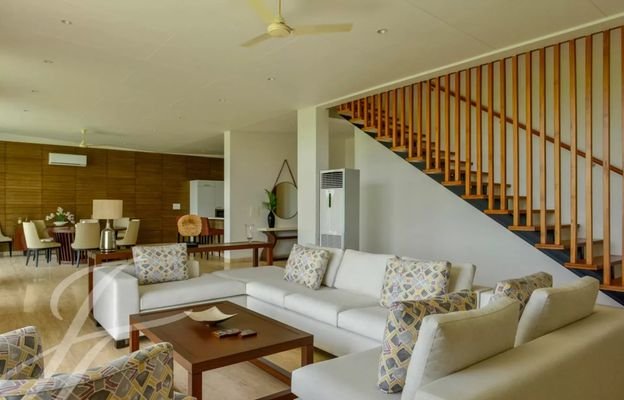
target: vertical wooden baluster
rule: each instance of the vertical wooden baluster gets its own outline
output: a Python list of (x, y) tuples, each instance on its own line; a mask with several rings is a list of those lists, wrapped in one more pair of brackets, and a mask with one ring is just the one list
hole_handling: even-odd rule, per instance
[[(488, 152), (487, 156), (488, 164), (488, 179), (487, 183), (488, 189), (488, 210), (494, 210), (494, 120), (493, 116), (494, 106), (494, 93), (493, 86), (494, 84), (493, 61), (488, 66), (487, 88), (488, 104), (487, 122), (488, 126), (487, 146)], [(505, 189), (501, 187), (501, 192)]]
[(455, 124), (454, 135), (454, 149), (455, 153), (454, 172), (454, 179), (455, 183), (460, 182), (460, 159), (461, 154), (460, 133), (460, 117), (461, 119), (460, 104), (461, 95), (460, 78), (461, 74), (462, 73), (458, 72), (454, 74), (455, 80), (455, 113), (454, 120)]
[(445, 117), (445, 159), (444, 178), (446, 182), (450, 182), (450, 170), (451, 166), (450, 155), (451, 140), (450, 135), (450, 94), (451, 86), (450, 79), (451, 75), (447, 73), (445, 80), (445, 96), (444, 100), (445, 106)]
[(545, 244), (547, 240), (546, 215), (546, 204), (547, 198), (546, 187), (547, 183), (546, 168), (546, 119), (545, 76), (546, 72), (545, 63), (545, 49), (541, 48), (539, 51), (539, 113), (540, 145), (539, 149), (540, 153), (539, 157), (540, 173), (539, 181), (540, 189), (540, 243)]
[(560, 44), (554, 45), (553, 80), (554, 89), (553, 102), (553, 113), (554, 141), (553, 145), (554, 157), (554, 197), (555, 219), (554, 244), (562, 249), (561, 244), (561, 148), (560, 107)]
[(465, 87), (466, 98), (465, 119), (465, 162), (465, 197), (471, 197), (471, 184), (472, 180), (471, 165), (471, 135), (471, 107), (472, 109), (471, 100), (471, 70), (467, 68), (466, 72)]
[(356, 104), (354, 100), (352, 100), (351, 103), (351, 118), (353, 121), (356, 117), (357, 113)]
[(518, 80), (518, 56), (514, 55), (512, 58), (512, 95), (513, 129), (513, 154), (512, 152), (513, 163), (513, 227), (520, 227), (519, 200), (520, 187), (519, 178), (519, 108), (518, 99), (519, 95)]
[(384, 136), (389, 139), (390, 135), (389, 123), (390, 119), (390, 107), (389, 103), (390, 97), (390, 93), (389, 91), (385, 93), (384, 104), (385, 102), (384, 111)]
[[(621, 86), (621, 110), (620, 110), (622, 119), (621, 122), (621, 126), (620, 139), (622, 143), (622, 160), (624, 160), (624, 57), (622, 57), (620, 61), (621, 71)], [(621, 27), (620, 30), (620, 54), (624, 54), (624, 27)], [(622, 237), (622, 241), (621, 254), (624, 254), (624, 212), (622, 218), (622, 229), (621, 233)], [(622, 184), (622, 199), (624, 203), (624, 175), (621, 180)], [(620, 285), (624, 286), (624, 277), (620, 277)], [(622, 268), (624, 268), (624, 260), (622, 263)]]
[(611, 252), (610, 239), (611, 228), (610, 219), (611, 215), (610, 210), (610, 167), (611, 163), (610, 150), (610, 48), (610, 31), (603, 32), (603, 101), (602, 105), (603, 115), (603, 155), (603, 219), (603, 285), (611, 285), (611, 275), (610, 256)]
[(391, 92), (393, 93), (392, 118), (393, 123), (392, 126), (392, 147), (396, 147), (397, 145), (398, 116), (398, 89), (395, 89)]
[(585, 162), (585, 187), (586, 222), (585, 230), (586, 234), (585, 259), (587, 265), (593, 262), (593, 186), (592, 168), (593, 146), (592, 115), (592, 81), (593, 37), (590, 35), (586, 37), (585, 48), (585, 130), (586, 137), (585, 140), (586, 153)]
[(427, 170), (431, 169), (431, 160), (432, 162), (431, 153), (431, 97), (430, 82), (428, 79), (425, 83), (425, 147), (425, 167)]
[(399, 88), (400, 92), (400, 120), (400, 146), (403, 147), (405, 146), (405, 87)]
[(369, 98), (368, 96), (363, 99), (364, 106), (363, 119), (363, 127), (364, 129), (368, 128), (369, 124)]
[(500, 116), (499, 120), (500, 124), (499, 128), (500, 132), (500, 182), (501, 186), (500, 199), (500, 210), (508, 210), (507, 195), (507, 160), (506, 156), (507, 148), (507, 136), (506, 97), (506, 60), (502, 59), (500, 62), (499, 71), (499, 86)]
[(413, 91), (414, 85), (410, 85), (408, 92), (408, 100), (407, 104), (408, 110), (408, 157), (410, 160), (413, 156), (414, 142), (413, 144), (414, 134), (414, 116), (413, 95)]
[(376, 96), (376, 122), (377, 134), (377, 138), (381, 137), (382, 131), (382, 108), (381, 110), (382, 98), (383, 94), (379, 94), (377, 95)]
[(570, 40), (569, 42), (570, 98), (570, 221), (571, 225), (570, 236), (570, 263), (577, 263), (578, 213), (578, 172), (577, 165), (578, 161), (577, 150), (577, 92), (576, 59), (576, 40)]
[(482, 162), (482, 100), (481, 96), (482, 90), (482, 66), (478, 66), (476, 69), (476, 120), (476, 162), (477, 166), (476, 179), (476, 195), (483, 198)]
[(531, 52), (527, 52), (525, 56), (526, 82), (526, 89), (525, 93), (526, 99), (526, 126), (525, 130), (526, 138), (526, 197), (526, 227), (533, 227), (533, 179), (532, 175), (533, 171), (533, 165), (532, 122), (532, 56)]
[(422, 88), (420, 82), (416, 84), (417, 96), (417, 109), (418, 121), (416, 137), (416, 156), (418, 159), (422, 159), (422, 143), (423, 139), (422, 132), (423, 127), (422, 102)]
[(435, 103), (434, 105), (435, 109), (434, 113), (435, 119), (435, 168), (437, 171), (441, 171), (441, 162), (440, 158), (441, 146), (441, 141), (440, 118), (440, 78), (436, 76), (435, 81)]

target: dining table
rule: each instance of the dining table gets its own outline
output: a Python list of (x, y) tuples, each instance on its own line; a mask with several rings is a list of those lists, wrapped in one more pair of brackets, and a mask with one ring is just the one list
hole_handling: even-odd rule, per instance
[[(47, 227), (47, 232), (53, 240), (61, 244), (60, 251), (60, 263), (72, 263), (72, 251), (71, 244), (73, 243), (75, 235), (75, 230), (74, 226), (69, 224), (64, 226), (55, 226)], [(14, 235), (14, 250), (26, 252), (27, 248), (23, 228), (20, 223), (16, 228)]]

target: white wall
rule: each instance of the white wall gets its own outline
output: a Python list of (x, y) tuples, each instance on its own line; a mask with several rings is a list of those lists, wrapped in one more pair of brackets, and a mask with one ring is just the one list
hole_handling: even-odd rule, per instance
[[(360, 250), (381, 253), (394, 253), (398, 255), (429, 259), (444, 259), (453, 262), (470, 262), (477, 265), (476, 284), (494, 286), (498, 280), (514, 277), (518, 277), (540, 271), (552, 273), (556, 286), (576, 279), (575, 275), (476, 209), (357, 129), (355, 129), (355, 168), (360, 169), (361, 188), (360, 229)], [(613, 305), (619, 305), (601, 293), (599, 303)]]
[[(245, 224), (255, 224), (256, 228), (267, 227), (267, 219), (268, 211), (261, 205), (266, 199), (265, 189), (271, 190), (284, 159), (287, 159), (296, 178), (297, 174), (297, 137), (295, 133), (225, 132), (225, 147), (224, 168), (225, 190), (225, 241), (239, 241), (246, 240)], [(276, 226), (297, 226), (297, 217), (288, 220), (284, 220), (276, 217)], [(230, 253), (229, 258), (251, 257), (251, 251), (243, 251)], [(286, 180), (291, 181), (288, 172), (284, 171), (281, 176), (280, 181)], [(258, 231), (255, 236), (255, 240), (266, 240), (265, 236)]]

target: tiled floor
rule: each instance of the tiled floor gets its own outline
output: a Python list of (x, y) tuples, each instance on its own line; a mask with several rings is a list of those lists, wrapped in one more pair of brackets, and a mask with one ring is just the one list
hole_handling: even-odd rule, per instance
[[(103, 329), (97, 327), (91, 319), (79, 320), (76, 316), (80, 307), (84, 307), (87, 294), (87, 284), (86, 267), (76, 268), (69, 265), (58, 265), (53, 261), (49, 266), (44, 260), (37, 269), (33, 265), (25, 266), (25, 257), (10, 257), (0, 255), (0, 332), (6, 332), (23, 326), (36, 325), (43, 337), (44, 347), (48, 352), (45, 359), (46, 375), (58, 372), (68, 372), (90, 366), (101, 365), (128, 353), (128, 349), (115, 349), (111, 338), (102, 334)], [(263, 396), (284, 389), (285, 385), (247, 363), (244, 363), (204, 373), (204, 393), (210, 395), (204, 397), (214, 399), (249, 399)], [(213, 257), (200, 260), (202, 272), (209, 272), (220, 269), (250, 266), (249, 261), (224, 264), (222, 259)], [(291, 351), (272, 356), (271, 360), (289, 371), (299, 366), (299, 351)], [(175, 380), (177, 389), (184, 392), (186, 388), (186, 376), (183, 369), (176, 365)], [(315, 359), (326, 359), (326, 355), (317, 352)]]

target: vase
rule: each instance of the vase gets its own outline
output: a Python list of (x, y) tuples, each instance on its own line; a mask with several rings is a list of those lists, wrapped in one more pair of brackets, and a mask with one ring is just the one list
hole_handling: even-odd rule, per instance
[(54, 225), (58, 227), (59, 227), (63, 226), (67, 224), (67, 221), (54, 221)]
[(275, 226), (275, 216), (273, 212), (271, 211), (270, 211), (267, 217), (267, 221), (269, 229), (270, 228), (274, 228)]

